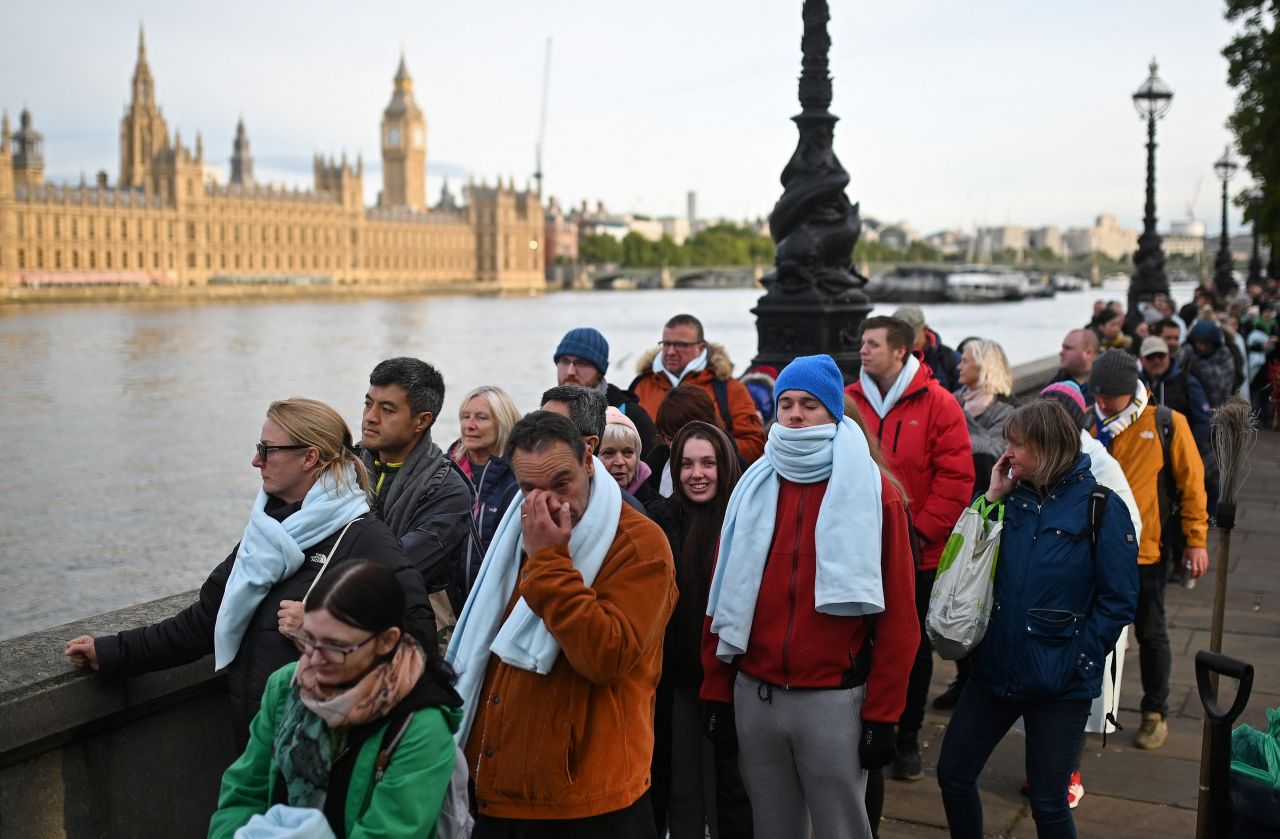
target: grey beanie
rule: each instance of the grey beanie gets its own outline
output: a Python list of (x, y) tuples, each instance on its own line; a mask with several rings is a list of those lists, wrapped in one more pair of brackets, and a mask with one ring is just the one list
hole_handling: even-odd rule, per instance
[(1091, 391), (1096, 394), (1111, 396), (1134, 395), (1138, 381), (1138, 364), (1136, 359), (1126, 351), (1121, 349), (1112, 349), (1104, 353), (1094, 361), (1088, 384)]

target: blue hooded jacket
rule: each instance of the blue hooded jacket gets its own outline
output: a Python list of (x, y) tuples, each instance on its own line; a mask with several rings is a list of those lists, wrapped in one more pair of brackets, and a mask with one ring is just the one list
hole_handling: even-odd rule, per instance
[(1037, 491), (1021, 481), (1005, 500), (1005, 516), (996, 568), (993, 610), (986, 635), (973, 654), (973, 677), (991, 693), (1010, 699), (1091, 699), (1100, 695), (1105, 661), (1124, 627), (1134, 619), (1138, 598), (1137, 543), (1128, 509), (1117, 494), (1109, 495), (1104, 509), (1095, 554), (1089, 538), (1089, 498), (1095, 486), (1088, 456), (1080, 453), (1072, 467), (1050, 489), (1042, 500)]

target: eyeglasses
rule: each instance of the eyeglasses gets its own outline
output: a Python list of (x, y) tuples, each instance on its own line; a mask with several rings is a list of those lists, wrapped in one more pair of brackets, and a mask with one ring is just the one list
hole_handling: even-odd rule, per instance
[(315, 642), (300, 633), (291, 633), (286, 636), (304, 656), (309, 656), (318, 650), (325, 661), (331, 664), (340, 665), (344, 663), (347, 657), (377, 637), (375, 633), (362, 641), (350, 647), (342, 647)]
[(297, 450), (310, 448), (310, 446), (298, 444), (296, 445), (271, 445), (260, 442), (255, 444), (257, 454), (260, 460), (264, 462), (266, 461), (270, 453), (282, 450)]
[(700, 345), (701, 341), (694, 342), (674, 341), (668, 341), (664, 340), (657, 343), (663, 350), (676, 349), (684, 351)]

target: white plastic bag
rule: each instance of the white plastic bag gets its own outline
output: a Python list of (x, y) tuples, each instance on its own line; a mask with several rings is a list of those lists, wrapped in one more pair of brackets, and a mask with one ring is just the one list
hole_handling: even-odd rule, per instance
[[(993, 598), (993, 586), (1004, 514), (1004, 504), (990, 505), (981, 497), (963, 511), (944, 548), (931, 594), (926, 621), (926, 631), (933, 646), (943, 659), (953, 660), (966, 656), (980, 643), (988, 626)], [(994, 508), (997, 512), (996, 521), (989, 521), (986, 517)]]

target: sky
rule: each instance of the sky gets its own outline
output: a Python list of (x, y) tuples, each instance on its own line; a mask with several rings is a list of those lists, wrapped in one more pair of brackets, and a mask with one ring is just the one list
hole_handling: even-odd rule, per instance
[[(288, 0), (207, 4), (79, 0), (39, 3), (0, 0), (0, 103), (14, 120), (25, 105), (44, 135), (47, 179), (75, 181), (102, 168), (117, 178), (119, 121), (129, 96), (140, 21), (162, 111), (188, 144), (202, 131), (206, 158), (227, 170), (236, 121), (245, 118), (259, 180), (309, 188), (313, 153), (364, 155), (366, 199), (372, 204), (380, 188), (379, 125), (402, 49), (428, 124), (428, 187), (434, 203), (443, 178), (530, 181), (535, 165), (547, 38), (552, 40), (543, 162), (545, 193), (567, 204), (603, 201), (611, 211), (683, 216), (687, 191), (696, 191), (699, 217), (741, 219), (766, 216), (781, 192), (778, 176), (795, 146), (802, 0), (597, 0), (593, 2), (491, 0), (352, 3)], [(1234, 103), (1221, 50), (1234, 34), (1218, 2), (985, 0), (981, 3), (917, 0), (878, 3), (832, 0), (830, 31), (837, 154), (852, 177), (848, 193), (868, 217), (909, 224), (921, 233), (999, 224), (1089, 226), (1099, 213), (1111, 212), (1126, 226), (1140, 228), (1144, 197), (1146, 131), (1130, 100), (1154, 55), (1175, 97), (1158, 128), (1157, 195), (1161, 228), (1190, 215), (1219, 230), (1221, 186), (1211, 168), (1231, 138), (1224, 123)]]

